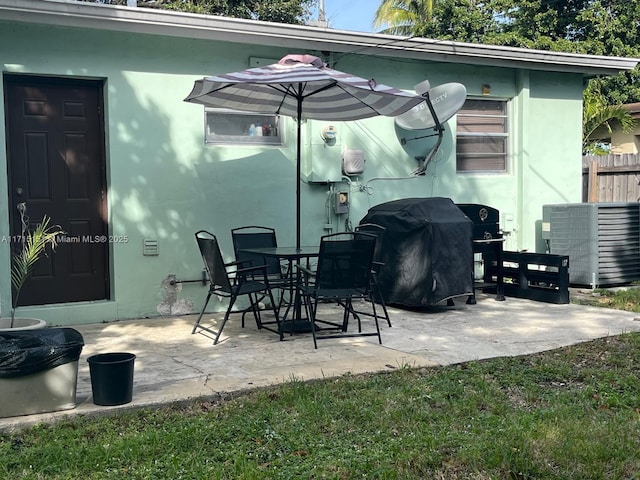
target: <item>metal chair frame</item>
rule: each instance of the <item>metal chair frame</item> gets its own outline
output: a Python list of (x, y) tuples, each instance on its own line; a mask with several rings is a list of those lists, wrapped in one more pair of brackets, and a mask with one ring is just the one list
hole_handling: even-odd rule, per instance
[[(377, 314), (371, 291), (371, 272), (376, 239), (375, 235), (361, 232), (346, 232), (322, 236), (316, 270), (312, 271), (304, 266), (297, 266), (304, 275), (305, 280), (298, 288), (304, 299), (305, 310), (311, 326), (314, 348), (318, 348), (317, 341), (323, 339), (362, 336), (377, 336), (380, 345), (382, 342)], [(336, 302), (343, 307), (342, 323), (318, 318), (318, 303), (324, 301)], [(348, 323), (353, 310), (353, 300), (368, 300), (372, 306), (372, 313), (360, 312), (356, 319), (358, 323), (358, 333), (348, 333)], [(360, 315), (368, 315), (374, 319), (376, 332), (362, 332), (362, 325)], [(341, 333), (317, 336), (317, 332), (324, 330), (337, 330)]]
[[(371, 287), (374, 300), (380, 304), (385, 318), (389, 327), (392, 327), (392, 325), (385, 301), (383, 297), (378, 279), (380, 272), (385, 264), (381, 261), (384, 233), (386, 228), (380, 225), (371, 223), (366, 223), (358, 225), (354, 229), (354, 231), (372, 234), (376, 236), (376, 243), (373, 260), (371, 279), (372, 284)], [(358, 311), (353, 313), (357, 315)]]
[[(244, 249), (255, 248), (273, 248), (277, 247), (277, 239), (275, 229), (263, 226), (252, 225), (234, 228), (231, 231), (232, 240), (236, 261), (246, 262), (250, 262), (250, 265), (266, 265), (266, 273), (271, 287), (281, 290), (278, 301), (278, 310), (285, 304), (289, 309), (290, 300), (285, 299), (285, 293), (291, 294), (292, 290), (292, 285), (289, 277), (283, 269), (282, 265), (279, 259), (269, 256), (265, 256), (248, 252)], [(242, 320), (244, 327), (244, 314)]]
[[(199, 328), (215, 335), (214, 345), (218, 343), (222, 331), (231, 313), (243, 313), (243, 319), (242, 325), (244, 328), (244, 314), (251, 311), (254, 316), (258, 329), (265, 329), (279, 334), (281, 341), (283, 336), (281, 331), (278, 308), (272, 294), (268, 277), (266, 265), (247, 266), (250, 262), (224, 262), (216, 236), (205, 230), (199, 230), (195, 235), (209, 280), (209, 289), (205, 302), (199, 315), (193, 326), (192, 335)], [(217, 331), (200, 324), (201, 320), (212, 295), (228, 298), (229, 304), (221, 324)], [(269, 296), (275, 321), (266, 323), (262, 321), (258, 294), (263, 294)], [(247, 295), (251, 306), (242, 310), (232, 311), (238, 297)], [(276, 330), (268, 326), (275, 323), (277, 326)]]

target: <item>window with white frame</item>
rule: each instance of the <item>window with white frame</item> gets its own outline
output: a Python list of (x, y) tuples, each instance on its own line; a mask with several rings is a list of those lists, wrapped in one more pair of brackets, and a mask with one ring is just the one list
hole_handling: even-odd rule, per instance
[(457, 112), (456, 153), (456, 172), (505, 172), (507, 168), (508, 125), (507, 102), (503, 100), (467, 99), (462, 108)]
[(205, 144), (236, 144), (259, 145), (282, 145), (282, 135), (279, 116), (222, 109), (215, 109), (205, 108)]

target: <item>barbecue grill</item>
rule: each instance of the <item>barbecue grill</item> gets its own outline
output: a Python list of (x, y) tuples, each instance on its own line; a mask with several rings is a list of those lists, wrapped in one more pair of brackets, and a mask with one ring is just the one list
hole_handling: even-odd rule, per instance
[[(473, 223), (473, 232), (472, 236), (473, 250), (474, 254), (482, 254), (485, 267), (484, 281), (487, 282), (492, 280), (487, 274), (486, 263), (495, 261), (497, 266), (496, 270), (497, 272), (495, 281), (496, 285), (496, 300), (504, 301), (502, 266), (502, 256), (504, 239), (499, 224), (499, 211), (489, 206), (480, 204), (455, 204)], [(475, 293), (468, 297), (467, 304), (476, 304)]]
[(371, 208), (359, 224), (370, 223), (385, 227), (381, 251), (381, 262), (385, 264), (381, 269), (378, 279), (382, 296), (387, 304), (408, 307), (421, 307), (433, 305), (445, 301), (449, 304), (455, 296), (473, 296), (473, 254), (471, 241), (473, 224), (450, 198), (431, 197), (401, 199), (380, 204)]

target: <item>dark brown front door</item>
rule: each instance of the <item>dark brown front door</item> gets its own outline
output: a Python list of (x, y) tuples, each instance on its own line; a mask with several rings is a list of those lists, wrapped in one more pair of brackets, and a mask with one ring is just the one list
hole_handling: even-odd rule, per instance
[[(109, 299), (108, 262), (108, 247), (106, 213), (106, 198), (102, 82), (63, 78), (4, 75), (9, 187), (8, 205), (12, 238), (20, 237), (23, 220), (32, 226), (42, 220), (44, 215), (50, 216), (52, 224), (60, 226), (65, 232), (55, 252), (40, 261), (19, 296), (19, 305), (35, 305)], [(21, 218), (19, 204), (26, 204), (26, 218)]]

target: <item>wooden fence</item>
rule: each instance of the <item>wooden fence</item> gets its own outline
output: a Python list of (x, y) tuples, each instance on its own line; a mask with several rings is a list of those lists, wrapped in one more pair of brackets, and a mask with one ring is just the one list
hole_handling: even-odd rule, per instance
[(635, 202), (640, 201), (640, 154), (623, 154), (621, 155), (583, 156), (582, 162), (583, 180), (582, 202)]

